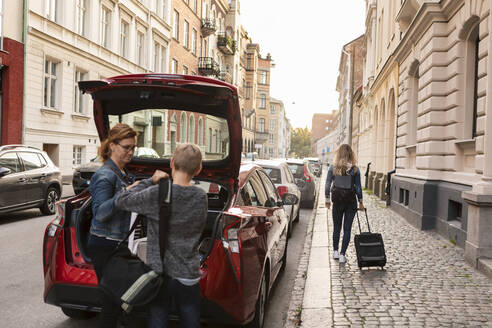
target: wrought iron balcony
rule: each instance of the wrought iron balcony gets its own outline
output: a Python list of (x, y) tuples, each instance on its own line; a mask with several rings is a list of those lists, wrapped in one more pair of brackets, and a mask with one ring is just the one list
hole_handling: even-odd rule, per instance
[(202, 34), (204, 37), (208, 37), (210, 35), (215, 33), (216, 31), (216, 27), (215, 20), (211, 19), (202, 19), (201, 30)]
[(219, 64), (211, 57), (199, 57), (198, 69), (200, 74), (206, 76), (212, 75), (217, 76), (219, 75), (220, 71)]
[(222, 52), (227, 55), (234, 55), (234, 54), (236, 50), (236, 41), (225, 33), (219, 33), (217, 37), (217, 46), (221, 51)]

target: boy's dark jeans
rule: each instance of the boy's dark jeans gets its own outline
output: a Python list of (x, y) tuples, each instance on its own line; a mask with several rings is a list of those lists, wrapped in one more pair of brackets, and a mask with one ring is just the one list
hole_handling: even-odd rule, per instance
[(343, 235), (342, 246), (340, 254), (345, 254), (347, 249), (350, 242), (352, 225), (355, 214), (357, 210), (357, 204), (355, 201), (354, 203), (344, 204), (337, 204), (333, 203), (332, 211), (334, 231), (333, 229), (333, 249), (338, 251), (339, 245), (339, 241), (341, 232), (342, 224), (343, 222)]
[(178, 310), (180, 323), (180, 327), (185, 328), (200, 328), (200, 293), (201, 291), (199, 282), (191, 286), (182, 285), (179, 281), (164, 274), (164, 287), (155, 299), (149, 304), (147, 321), (148, 325), (148, 328), (168, 328), (169, 311), (173, 300)]

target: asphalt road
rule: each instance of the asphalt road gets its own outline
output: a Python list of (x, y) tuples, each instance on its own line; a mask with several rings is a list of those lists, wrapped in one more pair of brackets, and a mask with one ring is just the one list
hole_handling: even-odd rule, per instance
[[(98, 317), (88, 320), (77, 321), (65, 316), (58, 307), (48, 305), (43, 302), (43, 293), (42, 244), (45, 227), (55, 216), (42, 216), (38, 209), (0, 215), (0, 317), (2, 322), (1, 327), (19, 327), (82, 328), (97, 327)], [(306, 235), (307, 223), (311, 216), (312, 210), (302, 209), (299, 223), (295, 224), (292, 236), (289, 242), (287, 268), (270, 292), (270, 300), (267, 310), (265, 321), (265, 328), (276, 328), (283, 327), (289, 305), (291, 292), (297, 271), (297, 266), (303, 247)], [(140, 319), (132, 327), (145, 327), (144, 320)], [(220, 328), (215, 325), (202, 325), (208, 327)], [(180, 327), (176, 322), (172, 327)], [(231, 326), (221, 326), (225, 328)]]

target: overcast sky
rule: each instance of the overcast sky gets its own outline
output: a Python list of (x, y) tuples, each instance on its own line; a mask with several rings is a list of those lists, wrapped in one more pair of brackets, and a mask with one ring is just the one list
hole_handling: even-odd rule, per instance
[(338, 108), (338, 94), (336, 87), (338, 68), (342, 46), (363, 34), (365, 29), (365, 0), (307, 0), (303, 1), (283, 0), (240, 0), (241, 22), (254, 43), (259, 43), (261, 56), (271, 53), (276, 65), (272, 71), (270, 95), (284, 102), (287, 115), (293, 127), (310, 127), (313, 113), (328, 113)]

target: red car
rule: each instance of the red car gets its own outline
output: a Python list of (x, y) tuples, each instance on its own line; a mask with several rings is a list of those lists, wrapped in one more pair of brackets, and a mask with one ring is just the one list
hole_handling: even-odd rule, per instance
[[(127, 168), (139, 178), (149, 177), (157, 168), (169, 172), (169, 159), (178, 142), (193, 142), (203, 150), (203, 169), (193, 182), (208, 191), (209, 205), (207, 224), (199, 249), (202, 256), (201, 269), (202, 320), (262, 327), (269, 289), (286, 264), (288, 218), (282, 206), (295, 204), (298, 200), (294, 194), (286, 193), (280, 198), (272, 182), (262, 168), (253, 164), (241, 164), (241, 117), (236, 88), (220, 81), (194, 76), (148, 74), (119, 76), (102, 81), (85, 81), (79, 83), (81, 90), (91, 94), (94, 100), (94, 118), (101, 140), (105, 138), (111, 126), (118, 122), (125, 122), (138, 131), (137, 146), (153, 148), (161, 158), (134, 158)], [(100, 310), (97, 278), (86, 249), (92, 215), (90, 194), (86, 191), (70, 199), (58, 202), (56, 218), (46, 227), (43, 245), (43, 261), (45, 285), (44, 302), (62, 307), (63, 312), (70, 317), (89, 317)], [(136, 238), (145, 237), (145, 229), (141, 229)]]

